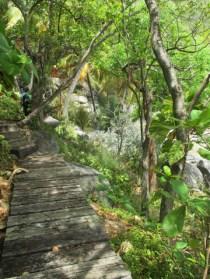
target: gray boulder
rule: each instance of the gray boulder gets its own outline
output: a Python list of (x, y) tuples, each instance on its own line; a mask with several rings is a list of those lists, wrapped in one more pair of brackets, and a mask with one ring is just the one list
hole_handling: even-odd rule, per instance
[(184, 177), (185, 181), (188, 185), (194, 189), (198, 189), (202, 190), (205, 186), (210, 187), (210, 161), (200, 156), (199, 152), (198, 152), (200, 148), (204, 148), (202, 146), (196, 143), (194, 143), (193, 147), (188, 153), (186, 160), (186, 164), (184, 172)]
[(201, 172), (197, 166), (191, 163), (186, 162), (184, 173), (184, 178), (185, 182), (189, 185), (190, 188), (195, 189), (202, 189), (204, 184), (204, 181), (203, 176)]

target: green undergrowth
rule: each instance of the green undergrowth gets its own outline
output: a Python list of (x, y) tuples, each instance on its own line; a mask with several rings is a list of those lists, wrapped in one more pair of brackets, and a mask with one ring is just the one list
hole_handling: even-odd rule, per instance
[(12, 159), (10, 153), (10, 148), (9, 144), (6, 140), (4, 136), (0, 134), (0, 176), (4, 171), (5, 170), (11, 167), (12, 161)]
[[(147, 221), (143, 218), (133, 214), (126, 210), (118, 208), (112, 208), (102, 207), (105, 216), (114, 215), (120, 220), (128, 225), (126, 230), (111, 239), (111, 244), (113, 248), (122, 258), (127, 265), (132, 274), (132, 279), (177, 279), (181, 278), (188, 279), (195, 279), (202, 278), (202, 273), (205, 263), (205, 259), (200, 247), (203, 246), (198, 224), (194, 219), (195, 225), (192, 236), (192, 231), (185, 230), (184, 234), (180, 234), (173, 238), (169, 238), (164, 232), (161, 225), (157, 222)], [(189, 224), (193, 222), (193, 218), (189, 218), (187, 222)]]
[[(115, 250), (120, 251), (123, 259), (127, 264), (132, 274), (132, 279), (139, 279), (162, 278), (166, 279), (193, 278), (201, 278), (201, 268), (203, 264), (203, 260), (202, 256), (197, 257), (200, 261), (196, 260), (191, 254), (190, 249), (180, 249), (183, 247), (177, 245), (164, 236), (161, 230), (154, 225), (148, 224), (143, 226), (134, 226), (127, 232), (118, 236), (112, 240), (112, 244)], [(123, 251), (124, 243), (127, 243), (128, 248)]]
[(23, 113), (21, 109), (21, 106), (19, 97), (13, 92), (11, 92), (5, 91), (0, 93), (0, 120), (19, 120), (23, 118)]

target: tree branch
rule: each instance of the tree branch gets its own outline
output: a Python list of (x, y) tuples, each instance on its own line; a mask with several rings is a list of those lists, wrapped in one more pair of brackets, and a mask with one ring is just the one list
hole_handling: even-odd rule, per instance
[[(160, 22), (158, 6), (156, 0), (145, 0), (150, 16), (151, 27), (152, 39), (151, 37), (153, 51), (159, 64), (161, 68), (166, 82), (173, 101), (173, 113), (178, 122), (186, 119), (186, 111), (185, 107), (183, 90), (179, 81), (174, 67), (163, 44), (160, 29)], [(177, 130), (177, 137), (180, 141), (185, 142), (186, 138), (185, 130), (181, 129)]]
[(111, 20), (103, 26), (101, 30), (97, 33), (90, 43), (89, 47), (88, 48), (80, 60), (80, 62), (79, 62), (72, 80), (72, 82), (69, 89), (68, 90), (64, 105), (63, 116), (66, 118), (64, 119), (68, 119), (68, 109), (71, 95), (74, 91), (79, 79), (81, 71), (85, 64), (92, 51), (107, 38), (108, 38), (108, 35), (103, 38), (97, 43), (97, 39), (112, 25), (113, 21), (114, 20)]
[(38, 5), (42, 2), (44, 1), (42, 0), (37, 0), (31, 7), (29, 10), (29, 14), (31, 14), (36, 7)]
[(209, 83), (210, 79), (210, 73), (208, 73), (208, 74), (204, 79), (200, 87), (194, 96), (190, 104), (188, 110), (189, 115), (193, 109), (195, 105), (198, 101), (203, 91), (205, 90)]

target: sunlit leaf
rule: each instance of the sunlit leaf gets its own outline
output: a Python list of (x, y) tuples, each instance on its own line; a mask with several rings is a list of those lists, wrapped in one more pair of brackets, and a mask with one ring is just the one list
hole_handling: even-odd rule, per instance
[(6, 14), (6, 16), (8, 19), (9, 20), (6, 27), (6, 30), (8, 30), (15, 26), (19, 21), (23, 21), (24, 20), (21, 12), (18, 8), (14, 6), (10, 6)]
[(179, 241), (177, 241), (175, 247), (177, 250), (182, 250), (188, 246), (187, 242)]
[(189, 197), (189, 190), (187, 185), (181, 180), (176, 179), (172, 179), (170, 182), (171, 185), (174, 191), (182, 201), (187, 201), (187, 200)]
[(163, 170), (166, 175), (167, 176), (171, 176), (172, 175), (170, 167), (169, 167), (165, 165), (164, 167), (163, 165)]
[(186, 214), (186, 208), (185, 206), (181, 206), (181, 207), (175, 209), (170, 212), (164, 219), (162, 226), (165, 232), (171, 237), (176, 235), (179, 233), (181, 233), (183, 228), (185, 216)]

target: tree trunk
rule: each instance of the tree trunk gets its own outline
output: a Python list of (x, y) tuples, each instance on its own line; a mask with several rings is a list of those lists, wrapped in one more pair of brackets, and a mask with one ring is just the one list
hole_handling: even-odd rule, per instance
[[(176, 129), (176, 138), (185, 144), (187, 140), (187, 134), (185, 129), (181, 127), (182, 121), (186, 119), (186, 110), (184, 100), (184, 96), (181, 85), (179, 82), (174, 66), (172, 64), (163, 44), (161, 36), (160, 27), (159, 11), (156, 0), (145, 0), (150, 16), (151, 29), (152, 37), (152, 45), (153, 51), (160, 66), (163, 72), (164, 77), (173, 101), (173, 112), (174, 116), (177, 120), (177, 124), (179, 124), (179, 128)], [(173, 206), (172, 200), (169, 200), (165, 198), (162, 201), (160, 217), (162, 215), (161, 219), (165, 217)], [(176, 175), (180, 173), (183, 166), (183, 161), (179, 165), (173, 168)], [(169, 189), (169, 185), (165, 190)]]
[(95, 103), (93, 90), (92, 87), (89, 73), (87, 73), (87, 80), (89, 89), (91, 96), (92, 103), (93, 107), (93, 110), (95, 114), (95, 117), (97, 115), (96, 111), (96, 107)]
[(143, 151), (142, 162), (142, 190), (141, 209), (142, 213), (144, 213), (148, 218), (149, 216), (149, 209), (148, 204), (150, 196), (150, 194), (156, 187), (156, 177), (155, 170), (156, 162), (155, 157), (156, 159), (156, 153), (154, 141), (151, 137), (149, 131), (151, 123), (152, 117), (152, 95), (150, 91), (148, 90), (144, 80), (144, 87), (142, 88), (143, 98), (143, 107), (145, 123), (146, 123), (144, 131), (144, 139), (142, 147)]

